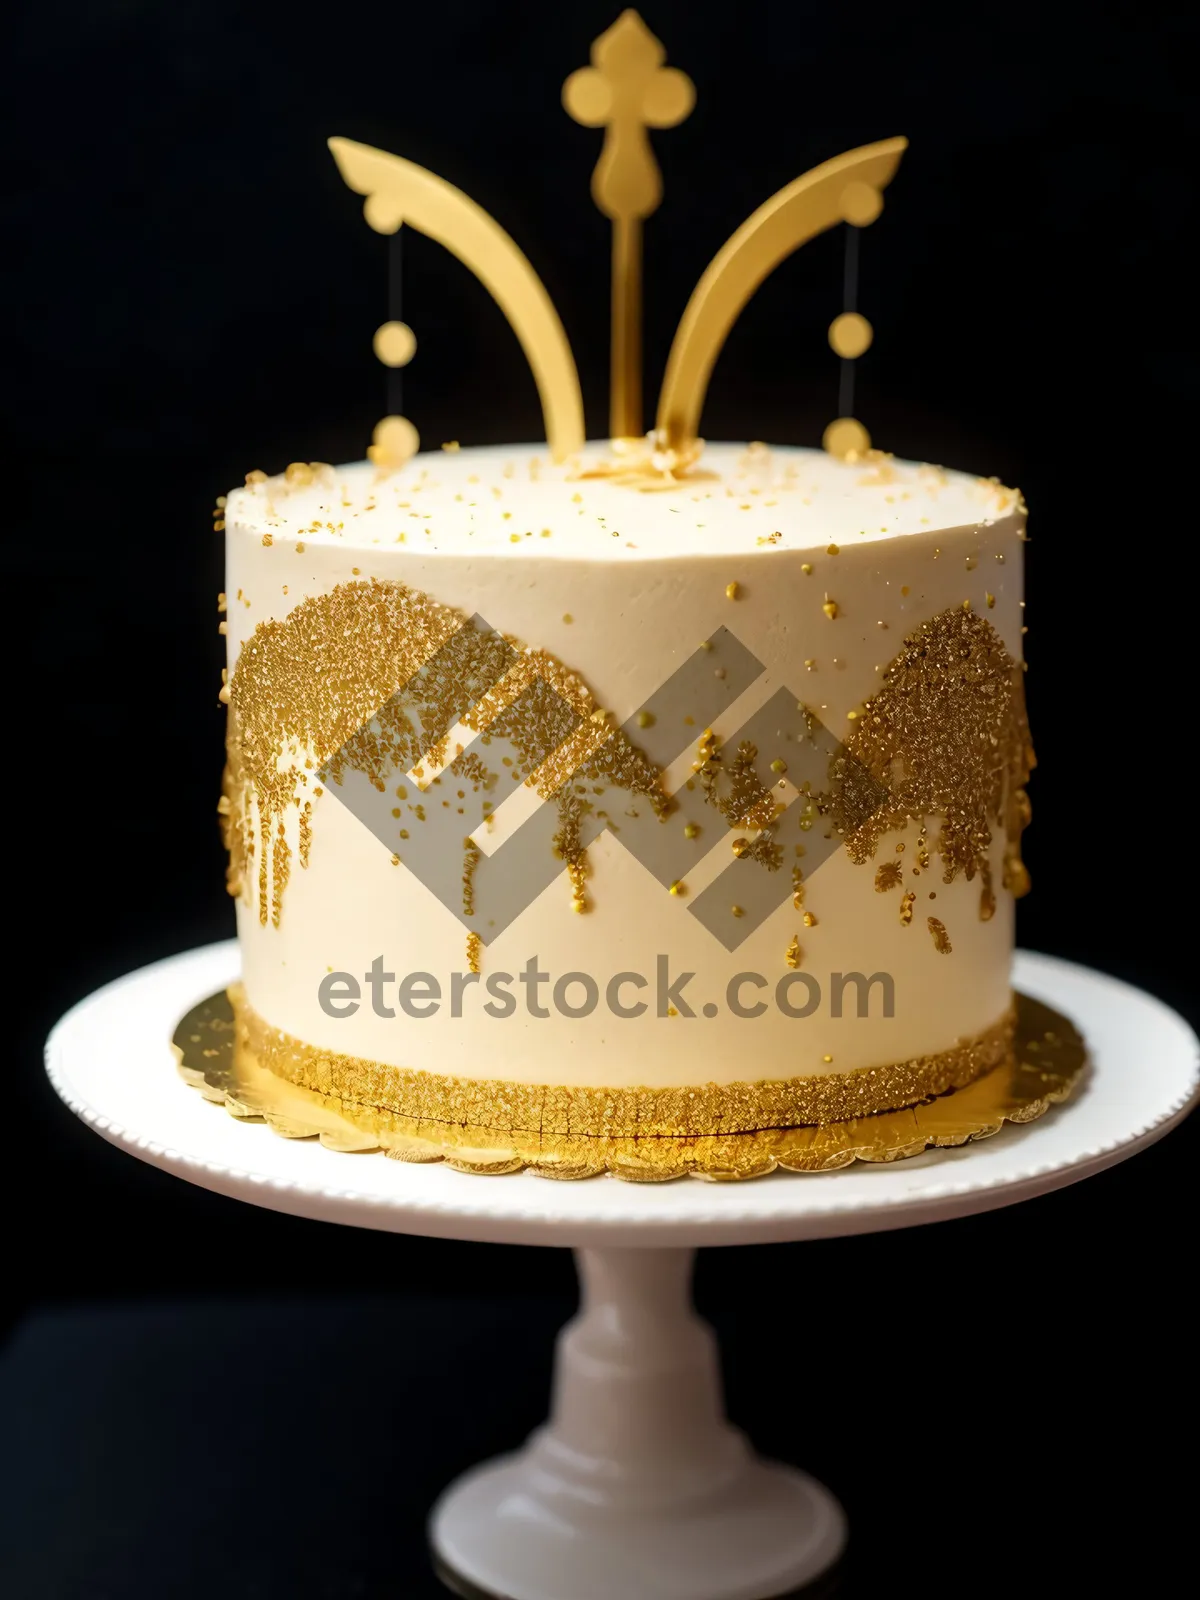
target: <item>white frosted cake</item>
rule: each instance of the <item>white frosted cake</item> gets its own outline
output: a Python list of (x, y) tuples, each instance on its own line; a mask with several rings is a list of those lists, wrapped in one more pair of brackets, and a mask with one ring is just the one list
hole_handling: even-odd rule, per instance
[(239, 1015), (261, 1063), (295, 1083), (404, 1118), (581, 1135), (712, 1134), (811, 1124), (906, 1104), (970, 1081), (1010, 1054), (1013, 899), (1026, 885), (1018, 850), (1031, 762), (1022, 688), (1022, 500), (994, 482), (872, 454), (847, 462), (818, 451), (710, 444), (692, 473), (651, 493), (604, 476), (604, 445), (556, 466), (538, 446), (419, 454), (399, 471), (298, 465), (230, 493), (226, 507), (229, 763), (223, 808), (244, 969)]

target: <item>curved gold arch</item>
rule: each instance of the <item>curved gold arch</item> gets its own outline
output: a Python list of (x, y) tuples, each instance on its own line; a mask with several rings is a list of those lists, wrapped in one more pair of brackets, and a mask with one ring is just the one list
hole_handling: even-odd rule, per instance
[(582, 449), (585, 439), (583, 404), (576, 366), (563, 326), (539, 277), (510, 236), (468, 196), (430, 172), (403, 158), (336, 136), (327, 142), (344, 180), (352, 190), (367, 197), (363, 210), (370, 225), (381, 233), (393, 233), (406, 222), (454, 253), (492, 294), (515, 331), (534, 376), (542, 406), (548, 445), (556, 462)]
[(713, 366), (730, 331), (744, 307), (761, 283), (785, 258), (817, 234), (845, 219), (840, 202), (850, 184), (879, 192), (891, 181), (908, 141), (899, 137), (856, 148), (817, 166), (772, 196), (741, 225), (716, 255), (694, 289), (672, 342), (657, 412), (658, 437), (669, 449), (682, 450), (698, 437), (701, 414)]

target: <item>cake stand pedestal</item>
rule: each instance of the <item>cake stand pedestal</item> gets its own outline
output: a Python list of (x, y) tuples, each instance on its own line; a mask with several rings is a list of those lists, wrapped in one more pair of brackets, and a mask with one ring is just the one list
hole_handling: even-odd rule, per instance
[(432, 1511), (431, 1539), (447, 1585), (468, 1596), (500, 1595), (518, 1600), (643, 1600), (759, 1600), (795, 1591), (826, 1570), (840, 1555), (847, 1531), (843, 1511), (830, 1493), (804, 1473), (760, 1461), (724, 1416), (716, 1342), (711, 1329), (693, 1314), (690, 1301), (691, 1249), (578, 1250), (583, 1307), (558, 1340), (551, 1419), (519, 1453), (470, 1471), (447, 1491)]
[(528, 1172), (488, 1179), (447, 1168), (335, 1153), (226, 1116), (185, 1085), (175, 1071), (169, 1040), (180, 1015), (237, 976), (237, 946), (232, 941), (157, 963), (100, 990), (63, 1017), (47, 1043), (47, 1070), (62, 1099), (106, 1138), (147, 1161), (226, 1195), (302, 1216), (391, 1231), (467, 1239), (569, 1246), (578, 1251), (583, 1308), (559, 1338), (551, 1419), (519, 1453), (468, 1472), (442, 1496), (431, 1516), (431, 1537), (439, 1571), (459, 1594), (514, 1600), (768, 1600), (809, 1585), (836, 1561), (845, 1541), (844, 1515), (830, 1493), (799, 1471), (759, 1461), (724, 1417), (714, 1338), (689, 1308), (691, 1254), (703, 1244), (760, 1243), (875, 1231), (970, 1214), (1024, 1200), (1099, 1172), (1152, 1143), (1186, 1115), (1200, 1088), (1200, 1044), (1181, 1018), (1142, 992), (1082, 968), (1041, 956), (1018, 955), (1016, 987), (1070, 1015), (1090, 1043), (1091, 1071), (1070, 1102), (1027, 1126), (1009, 1126), (985, 1143), (819, 1175), (776, 1174), (740, 1184), (552, 1182)]

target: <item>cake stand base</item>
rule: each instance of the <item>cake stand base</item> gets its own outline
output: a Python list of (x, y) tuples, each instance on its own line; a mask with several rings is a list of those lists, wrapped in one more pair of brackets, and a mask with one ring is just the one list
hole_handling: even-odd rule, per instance
[(837, 1560), (845, 1541), (845, 1517), (829, 1491), (801, 1472), (760, 1461), (724, 1416), (716, 1339), (690, 1308), (691, 1250), (613, 1250), (577, 1251), (582, 1288), (582, 1309), (558, 1338), (552, 1417), (520, 1453), (465, 1474), (438, 1502), (431, 1517), (431, 1539), (447, 1584), (465, 1595), (520, 1600), (770, 1600), (805, 1587)]
[[(130, 975), (82, 1001), (57, 1025), (47, 1045), (47, 1073), (65, 1102), (104, 1137), (137, 1157), (232, 1198), (323, 1221), (444, 1237), (572, 1247), (580, 1263), (583, 1308), (559, 1338), (551, 1419), (520, 1453), (472, 1471), (446, 1492), (433, 1511), (430, 1538), (449, 1587), (484, 1600), (770, 1600), (811, 1583), (837, 1559), (846, 1536), (843, 1513), (828, 1492), (799, 1472), (757, 1461), (724, 1416), (714, 1336), (690, 1308), (689, 1270), (696, 1246), (827, 1238), (959, 1217), (1023, 1201), (1091, 1176), (1151, 1145), (1184, 1117), (1197, 1099), (1200, 1047), (1188, 1024), (1153, 998), (1101, 974), (1042, 956), (1018, 953), (1015, 986), (1072, 1017), (1089, 1043), (1089, 1071), (1069, 1104), (982, 1142), (822, 1175), (773, 1174), (745, 1183), (554, 1182), (528, 1171), (495, 1178), (332, 1150), (258, 1121), (238, 1120), (205, 1101), (180, 1079), (169, 1042), (180, 1016), (237, 977), (237, 946), (231, 942), (181, 955)], [(477, 1369), (463, 1375), (463, 1397), (504, 1381), (481, 1350)]]

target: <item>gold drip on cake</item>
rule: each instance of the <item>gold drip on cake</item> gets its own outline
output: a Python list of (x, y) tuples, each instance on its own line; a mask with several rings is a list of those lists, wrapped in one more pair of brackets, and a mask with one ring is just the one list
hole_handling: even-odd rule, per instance
[[(1029, 881), (1020, 857), (1020, 834), (1030, 816), (1025, 787), (1035, 763), (1026, 714), (1022, 670), (989, 622), (975, 613), (950, 608), (924, 623), (905, 639), (900, 652), (882, 674), (882, 689), (868, 701), (844, 742), (844, 757), (838, 757), (831, 804), (851, 860), (862, 864), (872, 860), (884, 838), (918, 821), (917, 869), (929, 866), (925, 819), (941, 819), (933, 847), (941, 862), (943, 883), (951, 883), (960, 875), (980, 882), (979, 919), (988, 921), (996, 910), (990, 858), (994, 830), (1005, 837), (1005, 887), (1015, 894), (1025, 892)], [(877, 868), (875, 886), (883, 893), (902, 882), (895, 862)], [(910, 921), (916, 892), (905, 892), (900, 918)]]
[[(228, 686), (227, 763), (218, 809), (229, 856), (229, 893), (257, 904), (260, 923), (278, 926), (294, 854), (286, 818), (298, 813), (297, 848), (301, 866), (307, 868), (317, 825), (314, 803), (324, 791), (309, 776), (324, 769), (335, 785), (357, 770), (382, 792), (399, 774), (412, 774), (418, 788), (396, 785), (393, 817), (419, 826), (427, 817), (424, 778), (446, 763), (448, 737), (456, 724), (507, 742), (514, 750), (509, 778), (529, 785), (558, 808), (557, 853), (567, 867), (575, 910), (586, 909), (587, 856), (580, 842), (580, 823), (594, 808), (598, 791), (613, 788), (645, 799), (659, 816), (669, 807), (659, 771), (601, 709), (579, 675), (542, 649), (519, 650), (510, 640), (473, 629), (463, 614), (402, 583), (360, 579), (304, 601), (284, 618), (261, 623), (245, 643)], [(479, 792), (494, 793), (500, 776), (474, 751), (458, 751), (445, 766), (447, 771)], [(463, 842), (463, 914), (474, 915), (474, 876), (481, 852), (470, 837)]]
[[(335, 784), (356, 769), (381, 791), (406, 772), (419, 784), (414, 796), (401, 783), (393, 813), (401, 840), (426, 820), (426, 779), (446, 760), (448, 735), (456, 722), (513, 747), (509, 775), (558, 807), (554, 851), (567, 868), (574, 910), (587, 910), (588, 862), (580, 830), (610, 789), (646, 801), (660, 818), (672, 808), (660, 772), (599, 706), (579, 676), (547, 652), (472, 629), (463, 614), (402, 583), (358, 580), (302, 602), (283, 619), (261, 623), (246, 642), (229, 683), (226, 774), (218, 808), (229, 856), (229, 892), (258, 904), (259, 920), (278, 926), (294, 856), (307, 868), (316, 830), (321, 768)], [(954, 607), (910, 633), (832, 760), (826, 789), (808, 795), (800, 829), (825, 816), (837, 828), (852, 862), (873, 861), (883, 839), (919, 822), (913, 875), (930, 866), (926, 819), (941, 819), (932, 847), (941, 860), (943, 882), (980, 880), (979, 919), (988, 921), (997, 907), (990, 855), (994, 831), (1005, 836), (1004, 887), (1019, 895), (1029, 886), (1018, 843), (1030, 813), (1024, 787), (1033, 766), (1021, 672), (987, 619)], [(756, 775), (757, 750), (747, 742), (728, 753), (708, 729), (699, 740), (692, 771), (705, 799), (732, 829), (757, 831), (731, 840), (734, 853), (775, 872), (785, 859), (774, 829), (781, 803)], [(458, 750), (445, 769), (480, 793), (495, 794), (499, 776), (479, 754)], [(477, 843), (463, 843), (463, 911), (473, 916)], [(882, 893), (903, 884), (903, 869), (891, 860), (875, 869), (875, 887)], [(804, 907), (803, 869), (792, 866), (793, 906)], [(917, 894), (903, 894), (899, 919), (910, 924)], [(286, 821), (296, 809), (295, 841)]]

